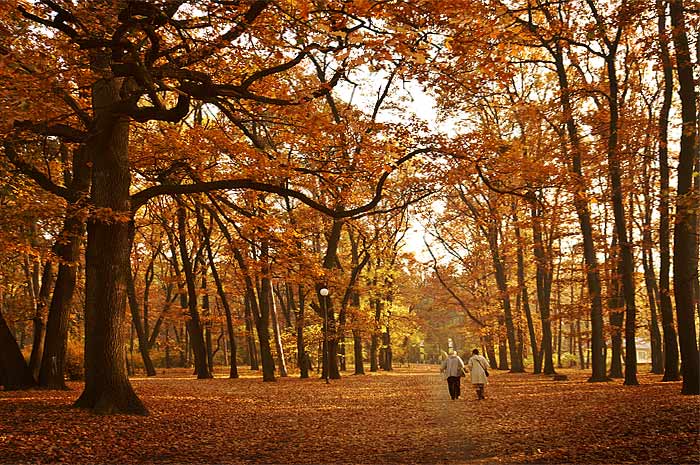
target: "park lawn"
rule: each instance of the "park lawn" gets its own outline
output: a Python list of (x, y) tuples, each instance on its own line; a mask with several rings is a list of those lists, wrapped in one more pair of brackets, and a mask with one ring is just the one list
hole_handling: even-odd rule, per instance
[(463, 385), (462, 398), (452, 402), (435, 367), (414, 366), (390, 372), (346, 377), (329, 385), (318, 379), (300, 380), (294, 376), (265, 384), (253, 373), (244, 370), (242, 379), (197, 380), (182, 370), (159, 371), (157, 378), (132, 378), (133, 386), (150, 411), (149, 416), (99, 416), (69, 407), (80, 393), (81, 384), (72, 382), (70, 391), (0, 391), (0, 463), (163, 463), (361, 463), (700, 463), (700, 398), (680, 395), (680, 383), (660, 383), (660, 376), (641, 373), (640, 386), (624, 387), (621, 380), (590, 384), (585, 373), (563, 369), (569, 380), (553, 381), (551, 377), (493, 372), (485, 401), (476, 402), (474, 393)]

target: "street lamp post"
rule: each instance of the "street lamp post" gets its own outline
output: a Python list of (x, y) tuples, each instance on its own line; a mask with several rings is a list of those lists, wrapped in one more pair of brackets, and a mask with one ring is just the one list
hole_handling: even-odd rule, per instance
[(321, 296), (321, 304), (323, 309), (324, 317), (324, 357), (325, 379), (326, 384), (330, 383), (329, 382), (329, 373), (330, 369), (329, 362), (328, 330), (328, 307), (327, 296), (329, 295), (329, 291), (326, 287), (322, 287), (319, 292)]

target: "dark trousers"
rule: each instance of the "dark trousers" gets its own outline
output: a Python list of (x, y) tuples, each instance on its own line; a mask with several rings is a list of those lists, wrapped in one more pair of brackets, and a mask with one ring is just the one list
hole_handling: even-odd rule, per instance
[(449, 392), (452, 399), (457, 399), (460, 395), (460, 388), (461, 378), (459, 377), (451, 376), (447, 378)]

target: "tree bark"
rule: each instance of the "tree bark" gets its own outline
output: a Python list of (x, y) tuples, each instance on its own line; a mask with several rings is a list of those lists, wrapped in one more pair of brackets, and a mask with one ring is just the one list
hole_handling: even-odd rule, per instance
[(596, 255), (587, 192), (583, 175), (582, 166), (580, 141), (573, 117), (573, 110), (571, 102), (571, 91), (567, 76), (562, 45), (557, 43), (550, 51), (554, 59), (561, 93), (562, 116), (566, 126), (568, 141), (571, 146), (571, 173), (574, 179), (574, 204), (579, 221), (583, 241), (588, 293), (591, 303), (590, 313), (591, 325), (591, 353), (592, 372), (589, 382), (596, 382), (607, 381), (604, 353), (603, 319), (602, 312), (601, 287), (598, 263)]
[(215, 283), (220, 300), (224, 309), (230, 349), (231, 353), (229, 378), (234, 379), (239, 377), (237, 365), (237, 346), (236, 344), (231, 310), (226, 293), (224, 289), (222, 281), (218, 271), (211, 246), (210, 235), (211, 231), (206, 228), (200, 209), (197, 209), (197, 221), (204, 240), (208, 261)]
[(612, 354), (609, 375), (610, 378), (623, 378), (622, 363), (622, 327), (625, 316), (624, 308), (625, 304), (620, 280), (621, 272), (621, 267), (617, 242), (617, 235), (614, 233), (611, 246), (611, 252), (609, 257), (610, 267), (609, 274), (610, 276), (608, 288), (609, 286), (608, 306), (610, 310), (609, 316), (611, 337), (611, 350)]
[(187, 248), (187, 234), (186, 227), (187, 219), (185, 207), (181, 200), (178, 199), (177, 215), (178, 231), (179, 238), (178, 243), (187, 290), (187, 301), (189, 314), (190, 318), (187, 322), (187, 326), (193, 351), (196, 374), (198, 379), (207, 379), (213, 376), (208, 365), (208, 360), (203, 331), (199, 313), (197, 306), (198, 302), (194, 273), (191, 260)]
[(660, 192), (659, 201), (659, 250), (660, 258), (659, 281), (659, 309), (661, 316), (663, 334), (664, 374), (662, 381), (676, 381), (680, 379), (679, 366), (679, 353), (677, 337), (674, 320), (670, 286), (670, 269), (671, 265), (670, 252), (670, 173), (668, 158), (668, 130), (670, 109), (672, 104), (673, 92), (673, 66), (671, 62), (666, 25), (666, 0), (656, 0), (657, 9), (659, 44), (659, 51), (663, 72), (663, 103), (659, 114), (658, 129), (659, 147), (658, 151)]
[(201, 285), (200, 289), (202, 293), (202, 316), (206, 318), (205, 322), (202, 326), (204, 331), (205, 337), (207, 361), (207, 364), (212, 375), (214, 374), (214, 353), (212, 335), (212, 328), (210, 302), (207, 290), (206, 265), (203, 258), (199, 261), (202, 267), (201, 272)]
[(262, 257), (263, 265), (261, 272), (263, 276), (260, 281), (261, 285), (258, 291), (258, 300), (257, 307), (258, 311), (256, 313), (256, 306), (252, 307), (254, 316), (256, 314), (256, 324), (260, 346), (263, 375), (263, 381), (276, 381), (275, 374), (275, 365), (271, 350), (269, 329), (270, 323), (271, 302), (270, 301), (272, 288), (270, 279), (265, 276), (269, 276), (269, 264), (266, 263), (267, 257), (265, 252)]
[(150, 357), (148, 340), (145, 331), (141, 322), (141, 313), (139, 304), (137, 299), (132, 269), (130, 268), (127, 277), (127, 284), (128, 300), (132, 318), (133, 327), (136, 332), (139, 345), (139, 350), (146, 370), (147, 376), (155, 376), (156, 374), (155, 368)]
[(637, 374), (636, 343), (636, 311), (634, 274), (635, 272), (632, 241), (628, 234), (623, 196), (621, 163), (618, 145), (619, 115), (619, 96), (616, 64), (619, 35), (613, 42), (606, 39), (608, 51), (605, 57), (609, 91), (609, 118), (607, 144), (608, 175), (610, 183), (615, 228), (620, 248), (622, 288), (625, 304), (625, 385), (638, 385)]
[(379, 299), (374, 299), (373, 303), (374, 311), (374, 329), (372, 333), (370, 344), (370, 372), (377, 372), (379, 368), (378, 365), (379, 333), (380, 329), (380, 321), (382, 309), (381, 302)]
[(250, 295), (250, 292), (246, 292), (244, 299), (245, 322), (246, 330), (246, 340), (247, 344), (250, 369), (255, 371), (259, 370), (258, 354), (255, 342), (253, 320), (251, 308), (252, 304), (250, 299), (255, 297)]
[(305, 379), (309, 378), (309, 371), (311, 368), (311, 359), (306, 350), (306, 346), (304, 337), (305, 317), (305, 308), (304, 287), (300, 284), (298, 287), (299, 302), (297, 307), (297, 305), (293, 290), (291, 285), (287, 283), (285, 286), (287, 293), (289, 305), (295, 316), (295, 321), (297, 338), (296, 342), (297, 346), (297, 361), (299, 366), (301, 379)]
[(551, 300), (551, 290), (553, 277), (551, 261), (545, 252), (544, 238), (541, 221), (542, 217), (542, 206), (538, 205), (534, 193), (531, 193), (531, 200), (530, 202), (533, 238), (533, 253), (535, 257), (536, 271), (536, 280), (538, 301), (541, 318), (542, 331), (543, 371), (544, 375), (550, 375), (555, 374), (553, 359), (553, 345), (550, 310)]
[(663, 364), (662, 339), (658, 324), (658, 288), (656, 284), (656, 279), (653, 267), (653, 256), (650, 250), (644, 250), (642, 255), (645, 280), (645, 285), (647, 292), (650, 312), (649, 327), (652, 363), (651, 372), (655, 374), (664, 374), (664, 369)]
[[(85, 200), (80, 200), (74, 203), (69, 203), (66, 210), (66, 216), (61, 236), (54, 245), (54, 252), (59, 259), (59, 266), (53, 293), (49, 308), (41, 366), (39, 372), (38, 381), (40, 386), (52, 389), (67, 389), (64, 379), (64, 373), (68, 328), (70, 317), (70, 308), (76, 284), (77, 272), (80, 256), (80, 245), (84, 232)], [(81, 146), (73, 151), (73, 176), (68, 190), (77, 193), (77, 198), (85, 199), (90, 185), (90, 169), (85, 148)]]
[(523, 240), (521, 236), (519, 221), (515, 212), (515, 233), (517, 244), (517, 275), (518, 283), (521, 293), (521, 299), (522, 307), (526, 317), (530, 341), (532, 356), (533, 354), (533, 374), (540, 374), (542, 370), (542, 360), (539, 356), (539, 351), (535, 329), (529, 302), (529, 298), (527, 286), (525, 280), (524, 254), (523, 247)]
[(281, 377), (287, 377), (288, 375), (284, 353), (281, 336), (281, 332), (278, 319), (278, 315), (276, 302), (274, 294), (272, 290), (272, 286), (270, 286), (270, 308), (272, 320), (273, 332), (277, 354), (280, 376)]
[(42, 274), (40, 287), (36, 297), (35, 308), (35, 314), (33, 318), (33, 343), (29, 366), (35, 379), (39, 379), (42, 358), (43, 354), (46, 329), (46, 324), (44, 320), (50, 293), (54, 284), (53, 266), (52, 262), (47, 259)]
[[(36, 382), (18, 345), (0, 309), (0, 385), (3, 385), (6, 391), (27, 389), (36, 386)], [(2, 297), (0, 294), (0, 302)]]
[(697, 200), (693, 195), (693, 170), (697, 153), (697, 96), (687, 35), (683, 0), (670, 0), (670, 11), (673, 30), (672, 34), (676, 58), (682, 121), (682, 129), (677, 177), (676, 221), (674, 231), (674, 242), (673, 277), (681, 361), (681, 371), (683, 380), (682, 393), (688, 395), (700, 395), (700, 359), (695, 324), (694, 286), (698, 278), (697, 249)]
[[(127, 298), (126, 283), (129, 266), (129, 222), (131, 215), (129, 191), (130, 177), (128, 154), (129, 123), (127, 118), (112, 113), (111, 108), (120, 98), (121, 79), (105, 77), (97, 80), (92, 87), (94, 126), (91, 137), (86, 144), (88, 159), (92, 164), (92, 179), (91, 202), (94, 209), (93, 214), (88, 220), (86, 258), (85, 351), (85, 389), (74, 406), (89, 409), (102, 414), (122, 413), (147, 414), (146, 408), (136, 395), (127, 377), (123, 327)], [(102, 52), (95, 52), (93, 67), (100, 75), (109, 75), (109, 58)]]

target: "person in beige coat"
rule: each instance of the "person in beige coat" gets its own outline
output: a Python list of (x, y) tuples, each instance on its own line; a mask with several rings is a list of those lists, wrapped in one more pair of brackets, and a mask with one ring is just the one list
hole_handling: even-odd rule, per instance
[(485, 399), (485, 393), (484, 395), (485, 386), (488, 382), (488, 369), (490, 366), (487, 359), (479, 354), (479, 349), (474, 349), (470, 358), (467, 364), (470, 375), (472, 385), (476, 387), (477, 398), (478, 400)]
[(453, 349), (447, 359), (442, 362), (441, 369), (447, 380), (449, 393), (452, 400), (457, 400), (460, 396), (460, 391), (461, 377), (464, 376), (464, 368), (465, 366), (463, 361)]

